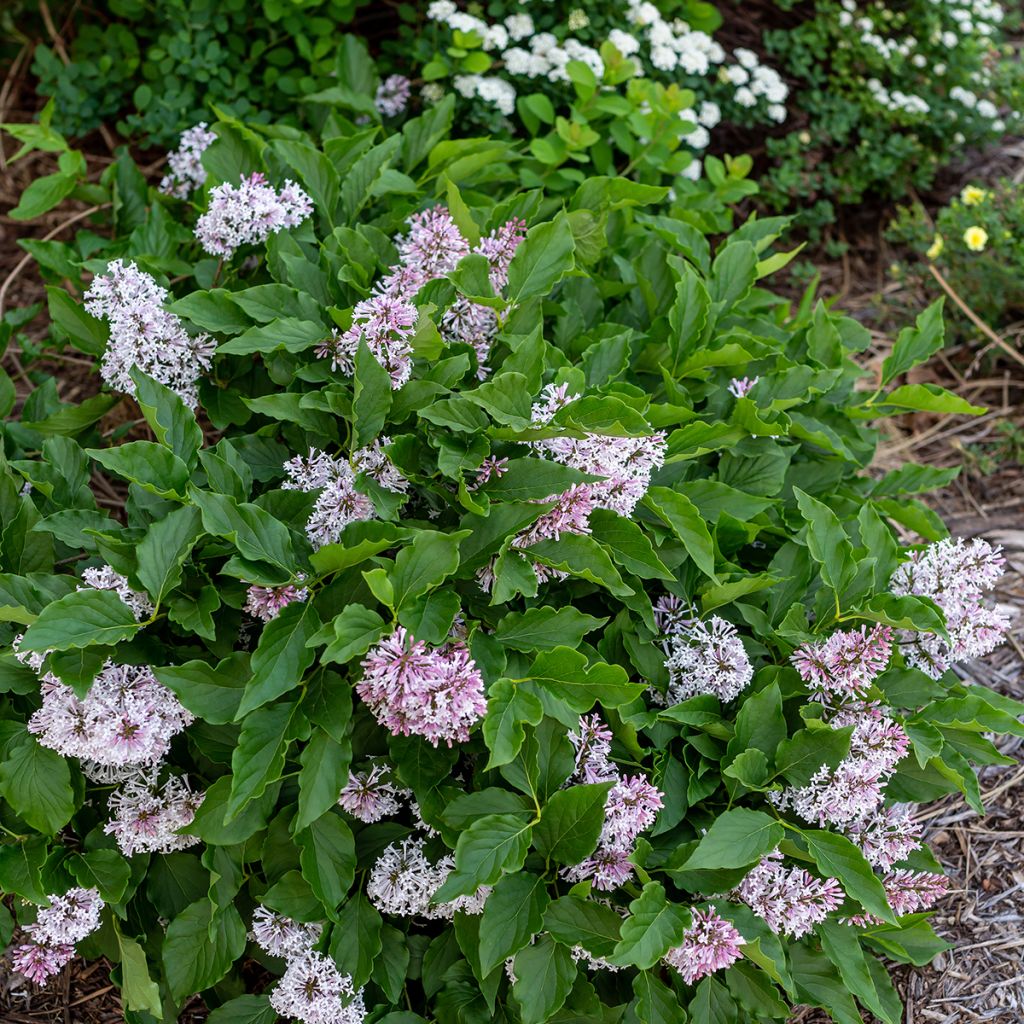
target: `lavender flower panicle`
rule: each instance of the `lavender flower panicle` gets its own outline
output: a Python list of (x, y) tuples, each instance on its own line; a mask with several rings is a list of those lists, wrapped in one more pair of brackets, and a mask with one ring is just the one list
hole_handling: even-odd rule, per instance
[(309, 590), (304, 587), (296, 587), (293, 583), (276, 587), (265, 587), (252, 585), (248, 588), (246, 602), (244, 609), (248, 614), (267, 623), (277, 617), (284, 608), (293, 603), (306, 601), (309, 597)]
[(346, 784), (340, 792), (337, 802), (340, 807), (357, 819), (366, 823), (372, 823), (397, 814), (401, 807), (399, 799), (400, 791), (390, 780), (390, 771), (385, 765), (372, 765), (368, 771), (358, 772), (350, 772)]
[(323, 930), (322, 923), (301, 923), (260, 905), (254, 909), (251, 935), (254, 941), (269, 955), (289, 960), (302, 957), (311, 951), (320, 938)]
[(406, 109), (411, 91), (411, 83), (407, 77), (399, 74), (394, 74), (387, 77), (377, 88), (374, 101), (375, 108), (382, 116), (391, 117), (398, 115)]
[(297, 456), (285, 463), (284, 468), (288, 478), (282, 485), (282, 489), (294, 489), (310, 493), (320, 491), (306, 526), (307, 535), (315, 549), (338, 541), (345, 527), (354, 522), (372, 519), (376, 514), (371, 500), (356, 489), (355, 474), (349, 462), (335, 458), (315, 448), (310, 448), (308, 458)]
[(403, 494), (408, 492), (409, 482), (392, 463), (385, 449), (392, 441), (388, 436), (382, 436), (368, 445), (353, 452), (352, 459), (353, 468), (373, 480), (381, 487), (394, 493)]
[(324, 954), (311, 950), (290, 959), (284, 974), (270, 994), (270, 1003), (274, 1010), (282, 1016), (295, 1018), (303, 1024), (362, 1024), (366, 1014), (362, 990), (354, 987), (350, 976), (339, 971), (333, 960)]
[(138, 853), (170, 853), (187, 849), (200, 841), (198, 837), (180, 834), (180, 830), (190, 826), (206, 795), (192, 791), (185, 776), (170, 776), (161, 788), (158, 784), (156, 769), (141, 772), (126, 781), (108, 800), (114, 818), (103, 828), (105, 833), (114, 837), (120, 850), (128, 857)]
[(190, 193), (200, 188), (207, 180), (207, 173), (201, 162), (202, 153), (216, 140), (216, 135), (208, 129), (207, 122), (201, 122), (181, 133), (178, 149), (170, 152), (167, 158), (169, 170), (160, 182), (159, 189), (162, 193), (178, 198), (187, 199)]
[(399, 625), (393, 633), (374, 646), (362, 663), (365, 675), (355, 688), (380, 723), (396, 735), (421, 735), (436, 747), (441, 740), (449, 744), (468, 741), (470, 728), (487, 712), (483, 678), (464, 643), (454, 641), (434, 650), (416, 639)]
[(99, 568), (89, 567), (82, 571), (82, 580), (88, 586), (76, 588), (80, 590), (90, 588), (115, 591), (120, 599), (131, 611), (137, 621), (141, 622), (153, 614), (154, 608), (148, 596), (142, 592), (134, 591), (130, 586), (127, 578), (116, 572), (109, 564)]
[(892, 631), (888, 626), (877, 625), (869, 631), (863, 626), (860, 630), (835, 632), (824, 641), (804, 644), (794, 652), (791, 661), (801, 676), (809, 686), (816, 701), (833, 697), (844, 698), (861, 695), (888, 666), (892, 653)]
[(797, 938), (806, 934), (818, 923), (843, 903), (844, 896), (838, 881), (834, 878), (818, 879), (802, 868), (786, 868), (781, 862), (781, 853), (772, 851), (744, 878), (733, 894), (764, 920), (773, 931)]
[(692, 910), (692, 923), (684, 935), (681, 945), (669, 950), (662, 959), (680, 974), (687, 985), (693, 985), (703, 977), (728, 967), (742, 957), (740, 948), (744, 941), (737, 929), (711, 908), (703, 909)]
[(723, 702), (731, 701), (749, 685), (753, 677), (753, 668), (735, 626), (714, 614), (708, 621), (697, 620), (677, 627), (668, 637), (665, 645), (667, 656), (664, 664), (669, 671), (670, 680), (666, 696), (669, 703), (674, 704), (701, 694), (712, 694)]
[(99, 928), (101, 911), (105, 905), (97, 889), (76, 887), (61, 895), (49, 895), (49, 906), (38, 910), (35, 923), (27, 925), (24, 929), (30, 941), (16, 946), (12, 952), (12, 967), (40, 986), (63, 968), (74, 956), (75, 944)]
[(279, 192), (268, 184), (264, 175), (257, 172), (247, 178), (243, 176), (237, 186), (226, 183), (216, 186), (211, 192), (207, 211), (197, 220), (195, 235), (207, 253), (229, 259), (240, 246), (262, 244), (269, 236), (282, 230), (296, 227), (313, 212), (313, 201), (294, 181), (286, 180)]
[(192, 338), (186, 331), (180, 318), (163, 308), (170, 294), (150, 275), (140, 270), (134, 262), (126, 263), (119, 259), (109, 262), (105, 275), (95, 277), (84, 297), (84, 306), (89, 315), (110, 322), (110, 333), (100, 366), (100, 375), (112, 388), (134, 396), (137, 390), (129, 372), (136, 367), (174, 391), (192, 409), (198, 403), (198, 379), (212, 364), (215, 345), (205, 333)]

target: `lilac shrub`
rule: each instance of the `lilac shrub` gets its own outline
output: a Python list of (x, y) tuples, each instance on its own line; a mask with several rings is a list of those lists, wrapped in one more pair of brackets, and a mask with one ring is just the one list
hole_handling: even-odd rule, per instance
[[(7, 896), (0, 922), (14, 968), (43, 985), (77, 954), (114, 962), (128, 1021), (173, 1021), (197, 993), (219, 1021), (348, 1024), (405, 1017), (449, 1024), (631, 1019), (643, 1024), (784, 1021), (794, 1005), (815, 1004), (847, 1023), (862, 1009), (895, 1024), (902, 1013), (883, 961), (918, 963), (947, 946), (927, 917), (948, 892), (917, 807), (957, 791), (981, 811), (975, 766), (1005, 761), (989, 735), (1021, 732), (1020, 706), (985, 685), (982, 663), (1010, 625), (995, 602), (1003, 556), (982, 540), (954, 540), (919, 495), (951, 476), (922, 466), (871, 472), (879, 418), (915, 410), (969, 412), (957, 396), (903, 377), (943, 342), (938, 306), (901, 333), (872, 388), (860, 387), (865, 328), (808, 297), (794, 307), (766, 287), (787, 258), (780, 220), (750, 220), (711, 243), (685, 197), (622, 178), (581, 176), (571, 189), (520, 188), (521, 151), (502, 140), (449, 138), (455, 105), (447, 100), (396, 130), (348, 119), (332, 94), (320, 98), (318, 136), (221, 120), (188, 137), (169, 168), (175, 185), (149, 189), (122, 159), (116, 171), (122, 232), (57, 254), (71, 291), (52, 285), (53, 339), (96, 360), (98, 394), (74, 405), (44, 383), (6, 427), (0, 479), (0, 692), (0, 887)], [(388, 82), (375, 100), (387, 117), (404, 89)]]

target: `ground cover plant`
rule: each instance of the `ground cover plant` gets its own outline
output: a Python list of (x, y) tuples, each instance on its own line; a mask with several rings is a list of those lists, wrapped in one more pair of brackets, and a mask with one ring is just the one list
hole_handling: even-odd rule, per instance
[[(91, 397), (66, 403), (41, 359), (26, 368), (36, 387), (4, 425), (0, 597), (5, 634), (0, 725), (0, 929), (16, 968), (42, 985), (75, 954), (111, 960), (129, 1021), (170, 1021), (200, 992), (215, 1024), (291, 1019), (307, 1022), (662, 1021), (783, 1021), (794, 1004), (820, 1005), (838, 1022), (902, 1017), (886, 963), (922, 964), (946, 946), (927, 921), (946, 884), (911, 817), (911, 807), (957, 791), (980, 808), (974, 765), (1005, 762), (987, 736), (1021, 732), (1019, 705), (956, 674), (957, 663), (992, 651), (1008, 625), (986, 597), (1002, 570), (1002, 555), (982, 541), (952, 539), (919, 496), (953, 474), (917, 465), (870, 475), (879, 418), (912, 411), (979, 412), (942, 388), (903, 380), (944, 341), (941, 303), (904, 329), (876, 379), (857, 367), (869, 333), (809, 293), (795, 306), (768, 287), (790, 258), (780, 217), (734, 221), (721, 202), (727, 169), (709, 159), (709, 187), (688, 194), (609, 174), (524, 186), (521, 147), (500, 137), (453, 138), (454, 96), (395, 127), (373, 115), (378, 77), (351, 39), (348, 77), (313, 103), (314, 133), (221, 117), (190, 133), (160, 182), (149, 185), (125, 152), (95, 187), (96, 222), (72, 241), (28, 245), (49, 279), (50, 356), (94, 361)], [(19, 141), (67, 146), (45, 127)], [(0, 396), (9, 415), (18, 396), (4, 376)]]

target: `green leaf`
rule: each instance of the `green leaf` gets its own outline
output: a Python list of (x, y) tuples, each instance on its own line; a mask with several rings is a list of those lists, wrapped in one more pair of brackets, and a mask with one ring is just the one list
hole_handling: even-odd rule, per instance
[(541, 1024), (561, 1008), (572, 989), (578, 971), (569, 949), (545, 935), (536, 943), (520, 951), (515, 958), (513, 972), (517, 980), (512, 987), (512, 995), (519, 1008), (519, 1013), (522, 1024)]
[(298, 687), (306, 671), (314, 660), (314, 651), (306, 645), (320, 626), (319, 618), (312, 604), (307, 601), (296, 601), (287, 606), (264, 626), (256, 649), (251, 656), (252, 676), (247, 685), (236, 715), (236, 720), (240, 720), (251, 711)]
[(47, 895), (42, 883), (41, 872), (49, 853), (47, 840), (43, 837), (35, 835), (22, 842), (0, 844), (0, 888), (6, 893), (17, 895), (29, 901), (41, 904), (47, 902)]
[(323, 729), (315, 729), (312, 734), (309, 742), (300, 757), (302, 768), (299, 774), (299, 792), (298, 811), (294, 826), (296, 831), (304, 829), (332, 808), (347, 780), (352, 755), (351, 744), (347, 739), (344, 743), (339, 742)]
[(301, 851), (300, 858), (304, 877), (324, 907), (329, 919), (334, 919), (338, 908), (345, 899), (353, 881), (356, 862), (354, 839), (348, 826), (337, 814), (327, 813), (295, 836)]
[(720, 303), (727, 307), (738, 303), (748, 295), (757, 279), (758, 254), (753, 244), (747, 241), (731, 242), (718, 252), (713, 263), (709, 287), (710, 295), (714, 303)]
[(581, 945), (593, 955), (607, 958), (611, 956), (621, 937), (622, 918), (614, 910), (603, 904), (570, 896), (564, 896), (550, 903), (545, 914), (544, 927), (559, 941), (568, 946)]
[(542, 500), (566, 490), (574, 484), (595, 481), (597, 477), (547, 459), (531, 458), (510, 459), (501, 477), (490, 480), (484, 487), (484, 491), (492, 500), (497, 499), (512, 501)]
[(607, 618), (598, 619), (568, 607), (557, 609), (550, 606), (529, 609), (522, 613), (514, 612), (507, 614), (499, 623), (493, 635), (505, 646), (519, 651), (550, 650), (559, 646), (578, 647), (585, 635), (599, 629), (607, 623)]
[[(277, 1013), (273, 1008), (267, 995), (250, 995), (246, 994), (231, 999), (212, 1010), (206, 1019), (208, 1024), (274, 1024), (279, 1019)], [(160, 1012), (153, 1014), (159, 1018)]]
[(73, 592), (46, 606), (25, 633), (19, 649), (26, 651), (66, 650), (94, 645), (112, 646), (134, 635), (141, 627), (130, 610), (113, 591), (89, 589)]
[(447, 902), (459, 896), (473, 894), (480, 885), (492, 885), (505, 873), (518, 871), (522, 866), (530, 845), (532, 824), (513, 814), (491, 814), (480, 818), (459, 836), (455, 851), (455, 868), (433, 898), (435, 903)]
[(142, 372), (136, 366), (129, 372), (136, 386), (136, 399), (143, 414), (161, 444), (165, 445), (190, 468), (196, 464), (198, 450), (202, 447), (203, 436), (193, 413), (176, 393)]
[(175, 510), (153, 523), (137, 546), (137, 575), (156, 605), (160, 604), (171, 590), (180, 583), (182, 566), (202, 532), (199, 511), (193, 507), (185, 507)]
[(161, 497), (183, 500), (190, 473), (184, 462), (162, 445), (147, 441), (133, 441), (109, 449), (86, 449), (87, 454), (106, 469)]
[(633, 590), (625, 584), (605, 550), (590, 536), (563, 533), (558, 540), (545, 540), (534, 544), (527, 550), (530, 555), (546, 565), (601, 585), (617, 596), (627, 597), (633, 594)]
[(15, 812), (33, 828), (46, 835), (53, 835), (68, 823), (75, 811), (75, 801), (68, 761), (58, 753), (39, 744), (34, 737), (29, 736), (10, 751), (0, 766), (0, 793)]
[(643, 531), (631, 520), (604, 509), (596, 509), (590, 516), (591, 536), (604, 547), (618, 565), (643, 579), (672, 581), (676, 578), (657, 555), (651, 542)]
[(689, 909), (668, 901), (663, 886), (657, 882), (648, 882), (643, 888), (641, 896), (630, 903), (630, 916), (623, 921), (620, 940), (615, 947), (611, 962), (621, 966), (635, 966), (644, 970), (651, 968), (672, 948), (681, 944), (685, 932), (692, 922)]
[(190, 995), (201, 992), (213, 986), (227, 974), (232, 965), (243, 953), (246, 945), (246, 929), (236, 909), (232, 905), (215, 913), (213, 904), (206, 898), (190, 905), (169, 924), (163, 946), (163, 960), (168, 984), (174, 999), (181, 1003)]
[(189, 661), (179, 666), (159, 667), (153, 670), (158, 681), (175, 693), (184, 706), (198, 718), (214, 725), (221, 725), (233, 722), (245, 687), (248, 674), (248, 655), (238, 651), (214, 666), (199, 660)]
[(778, 820), (765, 812), (744, 808), (733, 808), (722, 813), (701, 838), (693, 852), (681, 867), (685, 870), (735, 868), (753, 864), (766, 854), (777, 847), (784, 834), (784, 828)]
[(666, 487), (650, 487), (642, 502), (672, 529), (697, 567), (717, 584), (718, 579), (715, 573), (714, 547), (707, 525), (696, 506), (686, 497)]
[(545, 883), (539, 876), (526, 872), (503, 876), (489, 895), (480, 920), (479, 956), (482, 972), (485, 977), (528, 944), (533, 936), (541, 931), (544, 923), (544, 912), (549, 903)]
[(841, 593), (856, 572), (852, 545), (836, 514), (829, 507), (794, 486), (793, 491), (802, 515), (807, 524), (806, 541), (811, 557), (822, 566), (822, 577), (836, 594)]
[(666, 985), (651, 971), (642, 971), (634, 976), (632, 985), (635, 998), (632, 1005), (637, 1018), (643, 1024), (685, 1024), (687, 1018), (675, 992)]
[(888, 904), (883, 885), (858, 847), (841, 834), (820, 830), (802, 830), (801, 834), (807, 843), (809, 851), (821, 871), (827, 875), (836, 877), (851, 896), (860, 902), (868, 912), (892, 924), (896, 924), (896, 919)]
[(344, 664), (365, 653), (381, 636), (387, 626), (379, 614), (358, 603), (353, 603), (346, 606), (334, 620), (306, 643), (312, 646), (322, 642), (325, 632), (330, 637), (327, 647), (320, 657), (320, 663), (337, 663)]
[(290, 533), (287, 527), (263, 508), (252, 503), (239, 503), (225, 495), (190, 488), (191, 499), (201, 512), (205, 530), (210, 534), (233, 541), (243, 558), (267, 563), (282, 570), (284, 577), (279, 582), (292, 578), (297, 567)]
[(926, 383), (902, 385), (880, 399), (878, 405), (891, 406), (901, 409), (960, 415), (979, 415), (986, 412), (986, 407), (973, 405), (959, 396), (937, 385)]
[(605, 800), (613, 783), (606, 782), (596, 784), (576, 785), (554, 793), (542, 809), (541, 818), (533, 830), (533, 846), (545, 859), (568, 865), (578, 864), (594, 852), (603, 826)]
[(361, 337), (355, 358), (353, 404), (353, 414), (352, 418), (354, 434), (352, 445), (353, 449), (364, 447), (377, 437), (383, 426), (392, 402), (392, 384), (390, 375), (370, 352), (365, 340)]
[(732, 1024), (737, 1018), (736, 1006), (728, 990), (713, 977), (708, 976), (699, 982), (695, 996), (688, 1006), (694, 1024)]
[(570, 225), (566, 217), (561, 215), (554, 220), (537, 225), (529, 230), (524, 240), (517, 249), (509, 267), (508, 282), (505, 293), (510, 303), (521, 303), (532, 297), (547, 295), (558, 281), (574, 267), (573, 253), (575, 245)]
[(821, 726), (797, 731), (791, 738), (780, 743), (776, 753), (776, 770), (794, 786), (805, 786), (819, 769), (826, 764), (834, 768), (849, 752), (851, 727), (836, 729)]
[(325, 339), (328, 333), (322, 322), (294, 317), (275, 318), (269, 323), (251, 327), (218, 347), (218, 354), (249, 355), (256, 353), (271, 353), (281, 350), (293, 353), (303, 352)]
[(146, 1012), (159, 1020), (163, 1015), (162, 1003), (159, 986), (151, 978), (144, 950), (136, 940), (124, 936), (117, 930), (117, 936), (120, 952), (121, 976), (122, 980), (121, 991), (126, 1009), (133, 1012)]
[(78, 174), (69, 172), (59, 171), (51, 174), (38, 177), (31, 181), (21, 194), (18, 204), (7, 212), (12, 220), (30, 220), (40, 216), (55, 207), (75, 189), (78, 183)]
[(49, 317), (60, 329), (66, 333), (74, 346), (81, 351), (95, 357), (101, 356), (105, 350), (109, 333), (106, 323), (89, 315), (81, 304), (75, 300), (61, 287), (46, 285)]
[(822, 942), (823, 949), (838, 970), (846, 986), (860, 1001), (869, 1010), (886, 1024), (900, 1024), (902, 1009), (893, 1016), (877, 990), (855, 930), (834, 921), (825, 920), (817, 926), (816, 931)]
[(331, 935), (330, 952), (341, 971), (350, 975), (355, 986), (361, 987), (370, 977), (375, 959), (382, 949), (381, 931), (383, 922), (380, 914), (361, 891), (357, 891), (338, 913)]
[(459, 565), (459, 544), (467, 535), (467, 531), (444, 533), (423, 530), (417, 533), (411, 545), (403, 548), (396, 557), (394, 570), (390, 575), (394, 596), (394, 609), (399, 611), (417, 597), (438, 585), (455, 572)]
[(561, 645), (551, 651), (545, 651), (538, 655), (529, 671), (528, 678), (570, 706), (573, 711), (584, 714), (598, 702), (607, 708), (620, 707), (629, 703), (643, 692), (644, 684), (629, 682), (626, 672), (620, 666), (598, 661), (588, 667), (586, 655)]
[(486, 768), (491, 769), (510, 762), (515, 759), (524, 742), (525, 734), (524, 724), (537, 725), (543, 717), (543, 706), (537, 697), (516, 685), (512, 680), (500, 679), (489, 690), (487, 712), (482, 725), (484, 739), (490, 753)]
[(66, 861), (68, 869), (78, 883), (84, 887), (97, 889), (105, 902), (113, 904), (120, 903), (128, 886), (131, 870), (128, 861), (120, 851), (104, 849), (98, 849), (82, 854), (75, 854)]
[(892, 352), (883, 362), (882, 373), (882, 387), (888, 385), (895, 377), (924, 362), (942, 347), (944, 340), (944, 324), (943, 315), (944, 299), (940, 298), (918, 316), (914, 328), (907, 327), (901, 330)]
[(249, 714), (243, 722), (237, 745), (232, 755), (232, 783), (224, 820), (229, 823), (238, 817), (252, 800), (259, 798), (270, 784), (281, 777), (288, 747), (296, 733), (297, 704), (293, 701), (264, 706)]

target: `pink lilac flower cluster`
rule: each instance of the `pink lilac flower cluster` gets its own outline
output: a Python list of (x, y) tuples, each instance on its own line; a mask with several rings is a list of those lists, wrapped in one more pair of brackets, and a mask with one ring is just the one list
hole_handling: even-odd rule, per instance
[[(462, 258), (474, 251), (488, 259), (490, 283), (497, 294), (507, 284), (508, 270), (514, 252), (525, 235), (525, 222), (513, 219), (490, 233), (473, 249), (463, 237), (450, 213), (439, 205), (412, 215), (408, 221), (408, 233), (394, 240), (401, 260), (374, 286), (374, 295), (355, 306), (352, 325), (345, 333), (335, 333), (315, 350), (319, 357), (332, 359), (332, 369), (351, 375), (360, 338), (364, 338), (371, 353), (388, 372), (396, 391), (408, 381), (412, 367), (411, 339), (419, 316), (413, 301), (418, 291), (427, 283), (451, 273)], [(478, 376), (486, 376), (489, 351), (498, 323), (494, 311), (459, 296), (441, 318), (440, 329), (443, 339), (471, 344), (477, 354)]]
[(366, 1014), (362, 988), (356, 989), (350, 976), (340, 971), (332, 958), (311, 949), (289, 959), (285, 972), (270, 994), (270, 1005), (280, 1016), (292, 1018), (305, 1024), (363, 1024)]
[(611, 734), (597, 714), (581, 717), (577, 732), (569, 731), (569, 737), (576, 751), (576, 764), (571, 783), (614, 782), (605, 800), (603, 826), (595, 852), (582, 862), (567, 869), (564, 877), (573, 882), (591, 880), (594, 888), (604, 890), (617, 888), (633, 877), (633, 865), (628, 861), (638, 836), (653, 824), (663, 804), (663, 794), (643, 776), (624, 777), (609, 759)]
[(869, 863), (886, 871), (921, 847), (922, 826), (912, 819), (912, 805), (898, 804), (877, 809), (863, 818), (850, 822), (842, 830), (861, 850)]
[(680, 974), (688, 985), (693, 985), (702, 978), (730, 966), (742, 957), (740, 948), (744, 943), (743, 938), (734, 926), (723, 918), (713, 908), (699, 909), (692, 910), (692, 923), (684, 935), (681, 945), (670, 949), (662, 959)]
[(306, 601), (309, 597), (309, 590), (304, 587), (298, 587), (293, 584), (287, 584), (276, 587), (265, 587), (253, 585), (248, 588), (246, 602), (244, 610), (253, 617), (268, 622), (277, 617), (284, 608), (293, 603)]
[(718, 616), (712, 616), (707, 621), (692, 620), (687, 623), (673, 626), (664, 643), (666, 655), (665, 665), (669, 672), (669, 685), (664, 699), (671, 705), (701, 694), (712, 694), (723, 702), (731, 701), (749, 685), (753, 677), (753, 668), (735, 626)]
[[(534, 449), (544, 456), (569, 467), (604, 479), (591, 485), (594, 494), (596, 507), (604, 508), (626, 517), (631, 516), (637, 504), (647, 492), (653, 472), (664, 465), (666, 442), (665, 432), (657, 432), (651, 435), (639, 437), (620, 437), (588, 433), (584, 438), (558, 437), (531, 442)], [(532, 406), (532, 421), (535, 426), (548, 426), (559, 410), (581, 396), (568, 394), (568, 385), (549, 384), (543, 389), (539, 401)]]
[(406, 108), (411, 94), (411, 83), (407, 77), (399, 74), (394, 74), (387, 77), (377, 88), (374, 101), (375, 110), (385, 117), (392, 117), (402, 113)]
[(294, 489), (309, 493), (320, 491), (306, 525), (307, 536), (315, 549), (338, 541), (344, 528), (354, 522), (372, 519), (376, 514), (371, 500), (356, 488), (355, 473), (349, 461), (333, 457), (315, 448), (310, 448), (308, 458), (297, 456), (285, 463), (284, 468), (288, 478), (282, 485), (282, 489)]
[(135, 774), (110, 796), (109, 805), (113, 818), (104, 828), (105, 833), (114, 837), (120, 850), (128, 857), (138, 853), (170, 853), (186, 849), (199, 842), (198, 837), (180, 834), (180, 830), (191, 825), (206, 794), (192, 791), (186, 777), (170, 776), (161, 788), (158, 783), (158, 767)]
[(81, 758), (96, 765), (116, 767), (153, 765), (168, 753), (171, 738), (195, 720), (172, 692), (159, 683), (148, 666), (119, 665), (108, 661), (96, 676), (87, 695), (80, 699), (72, 689), (49, 675), (42, 680), (42, 705), (30, 718), (28, 728), (42, 744), (63, 755)]
[(114, 389), (134, 396), (136, 392), (130, 371), (136, 367), (173, 391), (192, 409), (198, 403), (198, 379), (210, 368), (216, 346), (206, 333), (191, 338), (179, 317), (164, 309), (170, 294), (152, 276), (139, 269), (134, 262), (126, 263), (119, 259), (109, 263), (105, 274), (94, 278), (84, 296), (84, 307), (91, 316), (109, 321), (109, 336), (100, 366), (101, 378)]
[(985, 656), (1002, 643), (1009, 626), (1009, 619), (1003, 612), (984, 603), (984, 594), (995, 586), (1004, 571), (1005, 561), (1000, 549), (983, 540), (944, 539), (911, 554), (909, 560), (897, 568), (890, 581), (890, 590), (896, 595), (916, 595), (931, 598), (945, 614), (949, 642), (936, 634), (904, 632), (900, 637), (901, 648), (908, 663), (935, 678), (940, 678), (955, 662)]
[(400, 798), (405, 792), (392, 784), (390, 770), (386, 765), (374, 764), (368, 770), (351, 772), (345, 785), (339, 795), (337, 802), (340, 807), (359, 820), (369, 824), (397, 814), (401, 808)]
[(24, 930), (31, 941), (15, 947), (12, 952), (12, 967), (40, 986), (58, 972), (74, 957), (76, 943), (100, 928), (100, 917), (104, 904), (97, 890), (92, 888), (73, 888), (63, 895), (49, 895), (49, 906), (38, 911), (35, 923), (27, 925)]
[(476, 472), (476, 477), (472, 489), (484, 485), (492, 479), (500, 479), (508, 470), (508, 458), (487, 457)]
[(379, 723), (389, 729), (393, 735), (420, 735), (436, 746), (443, 740), (447, 745), (468, 740), (471, 727), (486, 713), (486, 698), (483, 678), (465, 645), (457, 640), (433, 649), (417, 640), (399, 625), (395, 631), (372, 648), (362, 663), (364, 674), (356, 689), (359, 695), (368, 705)]
[(197, 221), (195, 234), (204, 249), (212, 255), (229, 259), (240, 246), (262, 244), (273, 233), (299, 226), (313, 211), (312, 199), (294, 181), (286, 180), (279, 192), (269, 185), (264, 175), (258, 172), (242, 178), (237, 186), (226, 183), (217, 186), (211, 191), (207, 210)]
[[(83, 570), (82, 575), (83, 582), (90, 588), (114, 591), (125, 605), (130, 609), (136, 620), (140, 622), (148, 618), (153, 614), (154, 608), (149, 598), (145, 593), (134, 591), (130, 586), (127, 578), (116, 572), (109, 564), (98, 568), (91, 567)], [(87, 587), (77, 587), (80, 591)]]
[(869, 630), (865, 627), (851, 631), (837, 631), (824, 641), (804, 644), (795, 651), (791, 660), (801, 677), (808, 685), (814, 698), (827, 703), (836, 699), (841, 703), (851, 697), (860, 696), (887, 667), (892, 657), (892, 631), (888, 626), (878, 625)]
[(801, 868), (787, 868), (782, 863), (782, 855), (777, 851), (773, 851), (762, 859), (733, 892), (734, 896), (751, 908), (775, 932), (798, 938), (810, 932), (813, 927), (843, 903), (844, 897), (840, 884), (835, 878), (818, 878)]
[(425, 839), (412, 837), (388, 846), (379, 857), (371, 870), (366, 889), (367, 898), (383, 913), (405, 917), (422, 917), (432, 920), (451, 920), (456, 912), (474, 915), (481, 914), (491, 890), (490, 886), (482, 886), (469, 896), (461, 896), (450, 902), (432, 904), (431, 899), (447, 879), (455, 864), (454, 856), (448, 854), (432, 865), (425, 854)]
[(288, 960), (303, 956), (312, 950), (321, 937), (323, 929), (322, 923), (301, 923), (260, 905), (254, 909), (251, 933), (252, 938), (268, 955)]
[(389, 437), (383, 436), (369, 444), (353, 452), (352, 465), (357, 473), (361, 473), (371, 479), (381, 487), (394, 493), (403, 494), (408, 492), (409, 482), (394, 465), (389, 458), (385, 449), (391, 442)]
[(202, 153), (216, 140), (216, 135), (209, 130), (206, 122), (201, 122), (181, 134), (177, 150), (169, 153), (167, 159), (169, 170), (160, 182), (159, 189), (162, 193), (186, 200), (192, 191), (199, 189), (206, 181), (207, 173), (201, 162)]
[[(903, 916), (927, 910), (947, 894), (948, 888), (948, 879), (943, 875), (927, 872), (916, 872), (907, 868), (887, 872), (881, 879), (889, 905), (897, 916)], [(865, 913), (847, 919), (842, 922), (855, 926), (866, 927), (885, 923), (881, 919), (869, 913)]]

